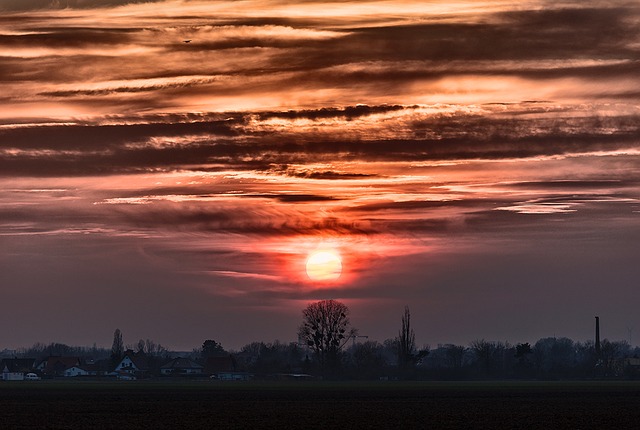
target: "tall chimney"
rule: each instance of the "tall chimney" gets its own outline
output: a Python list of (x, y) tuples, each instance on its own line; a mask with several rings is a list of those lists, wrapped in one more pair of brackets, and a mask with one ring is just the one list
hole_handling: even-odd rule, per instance
[(601, 354), (600, 335), (599, 318), (597, 315), (595, 318), (596, 322), (595, 331), (595, 348), (597, 357), (599, 358)]

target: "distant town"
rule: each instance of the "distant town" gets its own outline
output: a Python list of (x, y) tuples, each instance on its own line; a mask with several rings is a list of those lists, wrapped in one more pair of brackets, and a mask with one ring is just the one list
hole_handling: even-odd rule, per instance
[(445, 344), (417, 347), (408, 306), (401, 320), (397, 337), (379, 342), (358, 334), (358, 330), (351, 328), (346, 305), (332, 299), (310, 304), (304, 311), (297, 342), (252, 342), (235, 351), (228, 350), (211, 338), (189, 352), (170, 351), (149, 338), (125, 346), (122, 331), (115, 329), (111, 349), (95, 347), (78, 347), (58, 343), (36, 344), (29, 348), (0, 351), (2, 381), (25, 381), (63, 378), (132, 381), (158, 378), (207, 379), (236, 381), (253, 379), (270, 380), (285, 379), (412, 380), (595, 379), (640, 379), (640, 347), (632, 347), (628, 341), (600, 340), (599, 317), (595, 319), (594, 339), (582, 343), (562, 336), (542, 338), (533, 344), (478, 340), (466, 345)]

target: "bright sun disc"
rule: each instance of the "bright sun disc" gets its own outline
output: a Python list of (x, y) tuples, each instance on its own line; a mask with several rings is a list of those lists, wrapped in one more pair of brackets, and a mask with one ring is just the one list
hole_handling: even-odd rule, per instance
[(306, 273), (311, 280), (318, 281), (330, 281), (338, 279), (342, 272), (342, 263), (340, 258), (336, 253), (329, 251), (318, 251), (311, 254), (307, 260), (306, 265)]

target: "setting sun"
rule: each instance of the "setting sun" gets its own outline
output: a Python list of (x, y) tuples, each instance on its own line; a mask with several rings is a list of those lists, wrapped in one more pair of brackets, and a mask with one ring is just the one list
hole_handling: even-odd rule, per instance
[(306, 273), (311, 280), (318, 281), (330, 281), (338, 279), (342, 272), (342, 263), (339, 255), (332, 251), (318, 251), (311, 254), (307, 260), (306, 265)]
[[(0, 359), (19, 354), (39, 360), (55, 352), (29, 345), (110, 346), (109, 330), (124, 329), (126, 346), (142, 337), (187, 352), (209, 339), (241, 353), (243, 374), (276, 374), (288, 367), (312, 375), (375, 380), (399, 363), (392, 376), (435, 377), (442, 366), (448, 378), (555, 378), (532, 366), (528, 349), (503, 366), (472, 365), (472, 353), (453, 368), (441, 365), (436, 358), (469, 349), (470, 342), (483, 338), (531, 347), (555, 331), (570, 339), (584, 339), (595, 314), (603, 316), (603, 338), (628, 337), (623, 352), (640, 356), (638, 299), (640, 215), (640, 0), (511, 0), (0, 0), (0, 274), (1, 325), (20, 320), (0, 334)], [(345, 300), (362, 337), (344, 337), (345, 359), (327, 361), (310, 349), (301, 362), (284, 357), (300, 330), (300, 310), (318, 300)], [(398, 333), (405, 304), (415, 312), (416, 345), (448, 345), (414, 370), (403, 367), (417, 361), (394, 358), (384, 339)], [(254, 343), (283, 340), (273, 351), (274, 370), (266, 365)], [(370, 354), (379, 369), (353, 365), (355, 352)]]

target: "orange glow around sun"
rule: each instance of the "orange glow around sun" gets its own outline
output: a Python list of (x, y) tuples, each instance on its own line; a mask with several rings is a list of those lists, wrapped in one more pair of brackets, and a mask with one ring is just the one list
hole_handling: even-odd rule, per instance
[(336, 280), (341, 276), (342, 270), (342, 262), (340, 257), (336, 252), (324, 250), (322, 251), (317, 251), (310, 254), (306, 263), (306, 272), (309, 278), (314, 281), (332, 281)]

